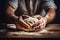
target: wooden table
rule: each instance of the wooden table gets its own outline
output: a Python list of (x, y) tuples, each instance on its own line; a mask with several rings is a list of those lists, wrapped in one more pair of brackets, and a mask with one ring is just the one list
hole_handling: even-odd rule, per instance
[(2, 35), (0, 32), (0, 37), (7, 38), (60, 38), (60, 24), (51, 24), (47, 25), (47, 27), (45, 29), (50, 31), (51, 32), (53, 33), (44, 33), (40, 35), (8, 35), (5, 33), (6, 34), (2, 33)]

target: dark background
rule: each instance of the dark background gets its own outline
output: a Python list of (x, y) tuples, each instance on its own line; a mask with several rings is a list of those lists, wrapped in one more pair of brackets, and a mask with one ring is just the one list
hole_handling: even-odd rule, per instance
[[(51, 23), (60, 24), (60, 0), (54, 0), (56, 5), (57, 5), (56, 16), (55, 20)], [(1, 13), (4, 13), (3, 10), (4, 9), (4, 4), (5, 4), (6, 0), (0, 0), (0, 21), (3, 21), (1, 20), (1, 17), (3, 17)], [(4, 19), (4, 18), (3, 19)]]

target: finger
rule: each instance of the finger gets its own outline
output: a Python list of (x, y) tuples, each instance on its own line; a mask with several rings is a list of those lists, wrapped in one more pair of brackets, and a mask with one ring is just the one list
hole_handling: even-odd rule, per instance
[(43, 27), (42, 28), (46, 26), (46, 22), (45, 24), (44, 22), (39, 25)]
[(45, 27), (46, 25), (46, 23), (43, 19), (40, 25), (41, 26)]
[(38, 25), (37, 28), (33, 29), (35, 31), (40, 31), (41, 29)]
[(39, 25), (35, 27), (34, 28), (33, 30), (39, 31), (43, 29), (45, 27), (43, 25)]
[(41, 29), (45, 28), (45, 24), (40, 24), (41, 28), (40, 26)]
[(23, 28), (27, 28), (22, 25), (16, 22), (15, 22), (17, 29), (21, 30), (20, 29), (20, 27)]
[(24, 20), (20, 20), (20, 22), (18, 22), (18, 23), (26, 28), (30, 29), (30, 27)]
[(24, 28), (24, 27), (18, 24), (17, 27), (18, 30), (25, 31), (29, 31), (29, 29)]
[(38, 22), (34, 24), (31, 26), (34, 27), (40, 25), (40, 22)]
[(36, 30), (40, 28), (40, 23), (39, 25), (34, 27), (33, 30)]
[(33, 26), (34, 23), (30, 21), (27, 22), (26, 20), (26, 22), (28, 25)]
[(35, 30), (40, 27), (38, 26), (37, 26), (32, 29)]
[(33, 28), (34, 29), (39, 28), (40, 24), (38, 25)]
[(20, 30), (23, 31), (29, 31), (29, 29), (26, 29), (22, 27), (20, 27)]
[(29, 32), (34, 30), (27, 29), (23, 27), (20, 27), (21, 32), (22, 31), (24, 31)]

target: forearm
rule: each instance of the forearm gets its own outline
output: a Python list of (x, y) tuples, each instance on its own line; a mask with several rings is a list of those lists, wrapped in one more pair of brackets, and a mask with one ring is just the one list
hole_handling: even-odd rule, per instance
[(47, 23), (49, 23), (53, 21), (56, 15), (55, 10), (55, 9), (50, 8), (49, 11), (48, 11), (46, 16), (44, 17), (47, 19)]
[(8, 6), (6, 10), (7, 16), (7, 17), (11, 18), (15, 20), (19, 19), (17, 18), (19, 17), (15, 15), (15, 11), (10, 5), (9, 8)]

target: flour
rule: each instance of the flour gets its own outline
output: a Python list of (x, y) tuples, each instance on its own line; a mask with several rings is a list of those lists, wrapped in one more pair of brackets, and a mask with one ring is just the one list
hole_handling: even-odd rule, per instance
[(9, 28), (16, 29), (16, 25), (14, 24), (7, 24), (8, 29)]
[(18, 32), (8, 32), (8, 34), (9, 34), (12, 35), (10, 34), (22, 35), (40, 35), (48, 33), (53, 33), (48, 31), (49, 30), (44, 29), (43, 30), (36, 32), (26, 32), (22, 31)]

